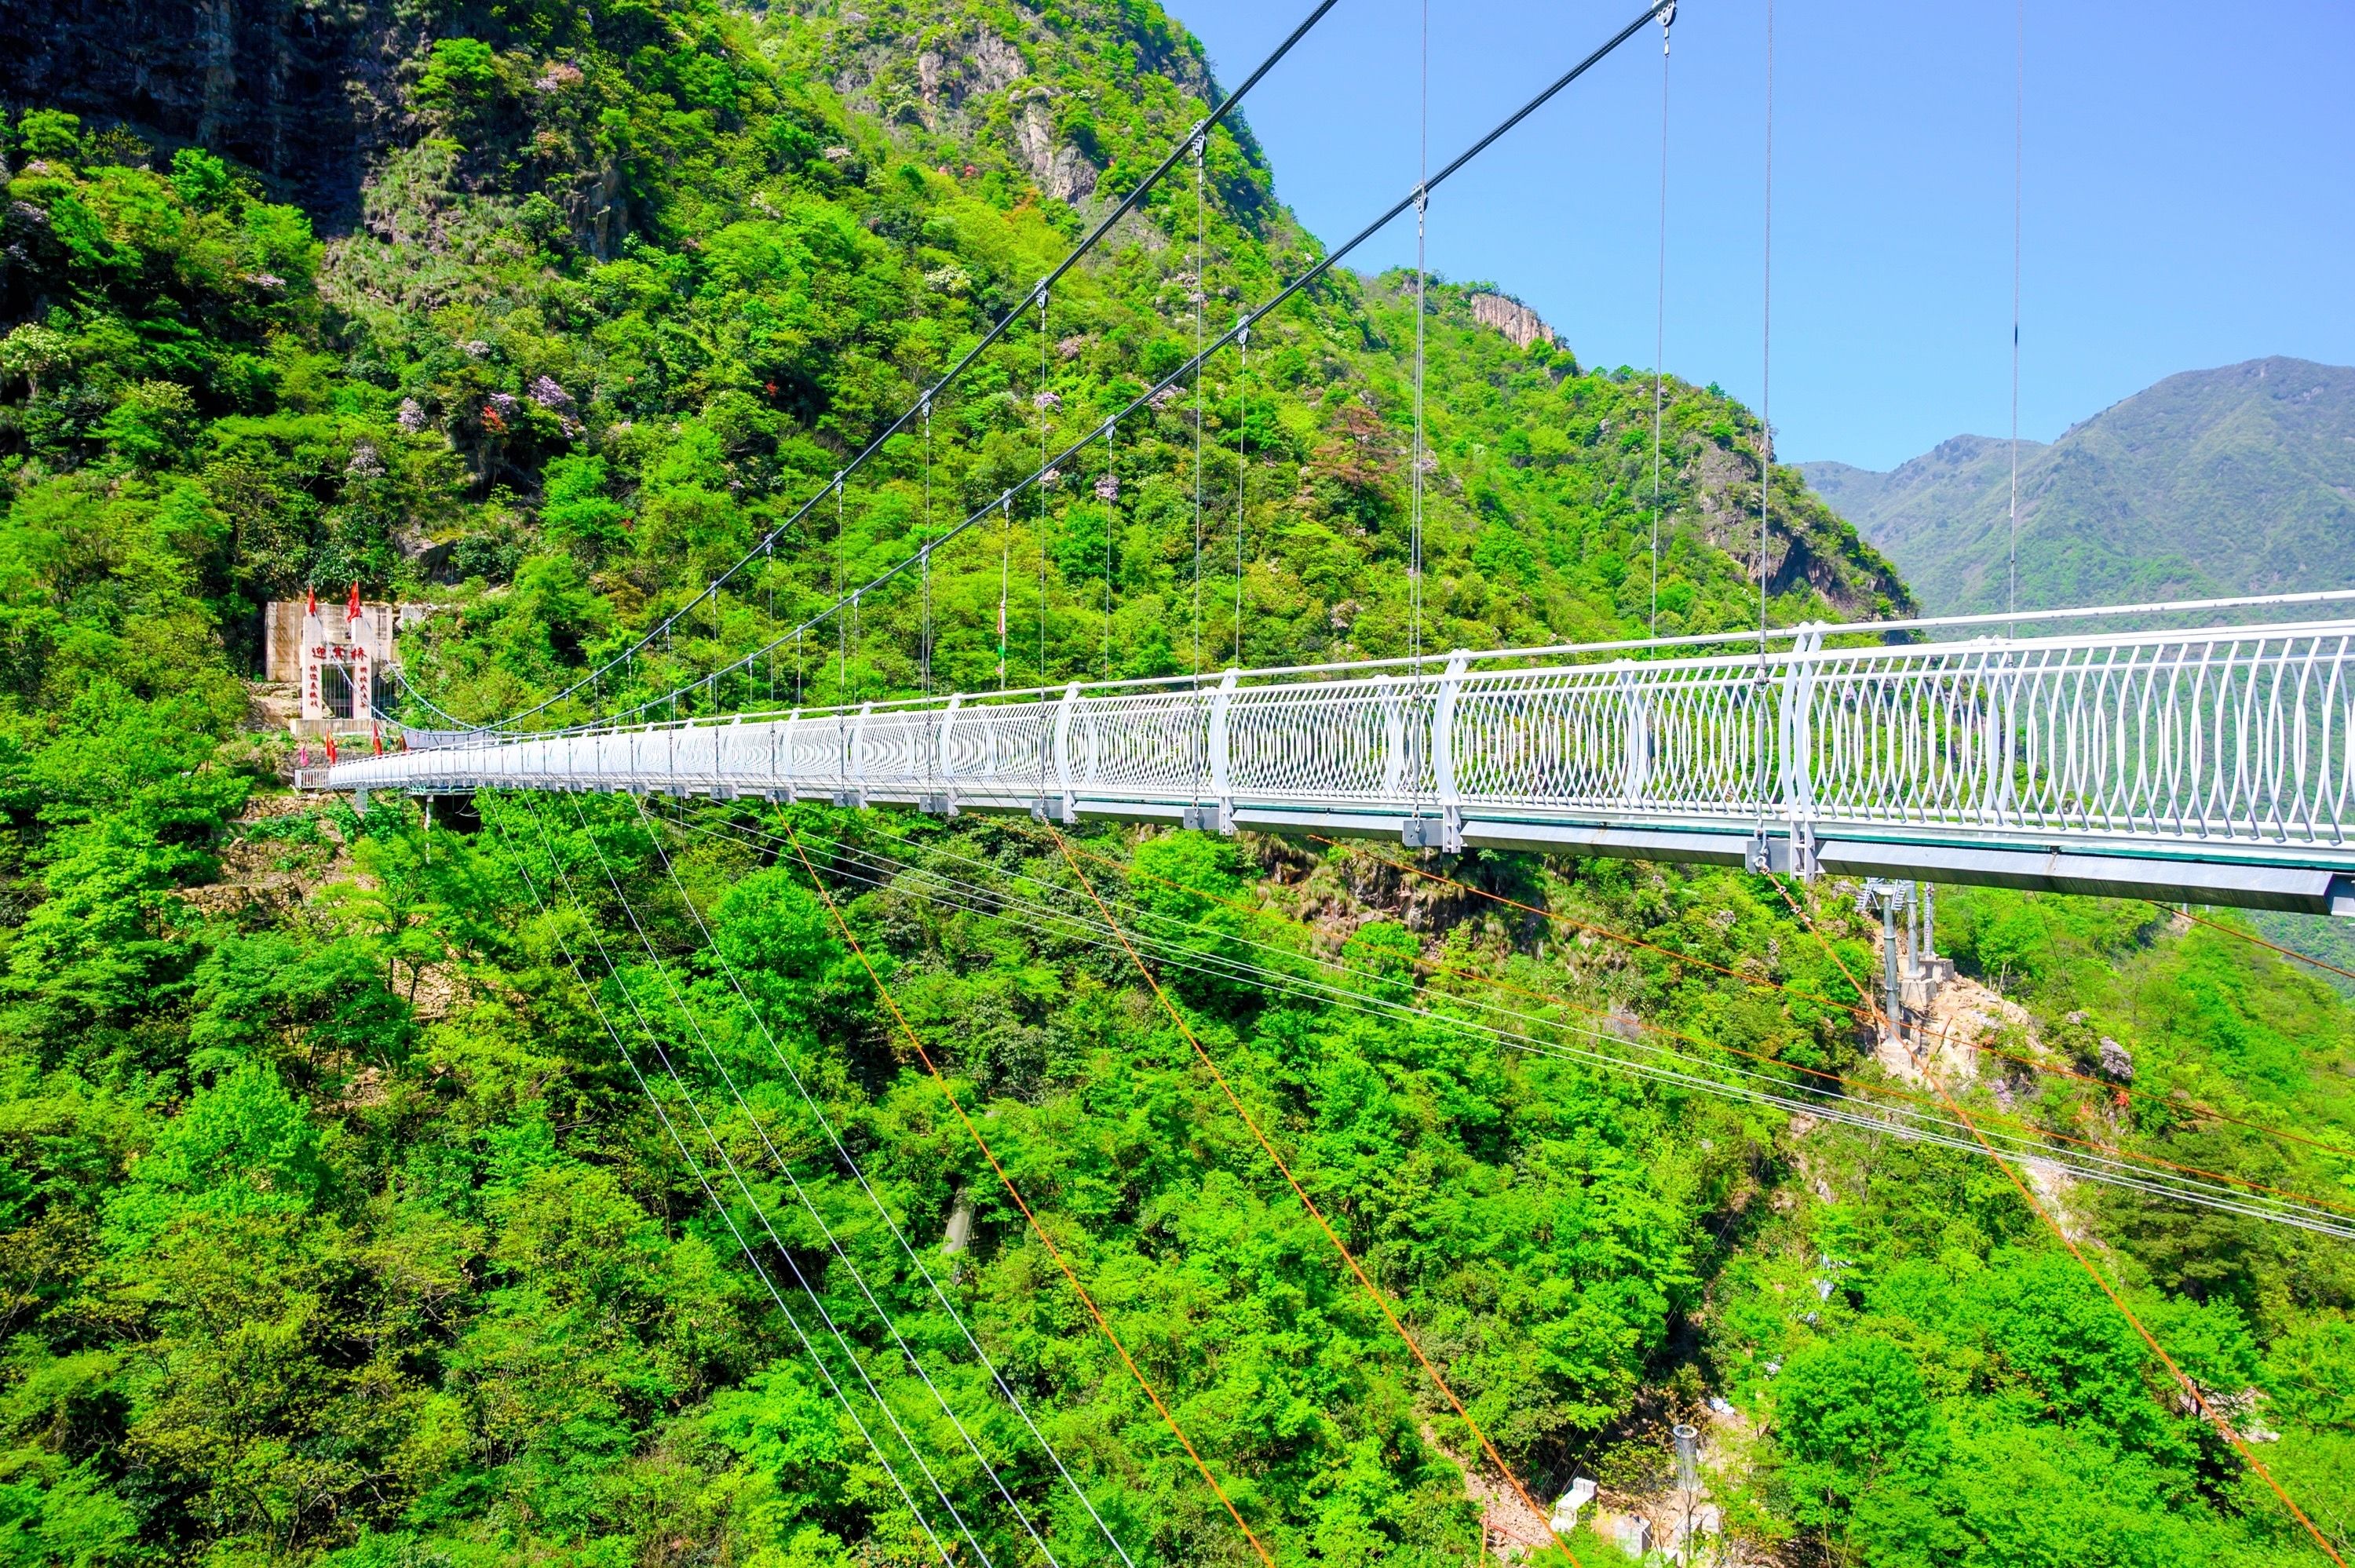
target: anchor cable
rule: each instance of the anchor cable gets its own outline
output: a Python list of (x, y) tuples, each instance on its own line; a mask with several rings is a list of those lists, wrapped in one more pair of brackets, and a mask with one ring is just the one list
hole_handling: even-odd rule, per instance
[[(957, 1567), (879, 1442), (828, 1368), (746, 1236), (708, 1178), (622, 1037), (560, 929), (552, 927), (559, 949), (651, 1107), (710, 1204), (739, 1245), (751, 1268), (793, 1330), (816, 1372), (847, 1414), (946, 1568)], [(531, 895), (542, 918), (554, 918), (505, 829), (494, 817), (493, 825), (509, 861)], [(585, 916), (575, 896), (575, 909)]]
[(1039, 1446), (1068, 1488), (1124, 1564), (1135, 1566), (1052, 1444), (1039, 1428), (1026, 1405), (983, 1349), (968, 1323), (907, 1238), (836, 1127), (777, 1041), (760, 1006), (755, 1002), (688, 892), (656, 829), (657, 819), (646, 811), (642, 799), (631, 798), (683, 908), (691, 919), (705, 948), (758, 1029), (766, 1046), (844, 1166), (852, 1176), (909, 1262), (957, 1329), (981, 1367)]
[(1495, 1466), (1530, 1511), (1548, 1519), (1548, 1533), (1576, 1566), (1579, 1559), (1503, 1457), (1479, 1422), (1473, 1416), (1392, 1307), (1387, 1296), (1374, 1282), (1280, 1154), (1168, 995), (1106, 906), (1063, 836), (1050, 827), (1049, 831), (1063, 852), (1065, 860), (1140, 976), (1219, 1086), (1220, 1090), (1368, 1295)]
[(1011, 1180), (900, 1009), (800, 842), (798, 832), (789, 821), (786, 831), (809, 881), (826, 906), (836, 928), (858, 959), (877, 994), (1009, 1196), (1129, 1372), (1266, 1567), (1274, 1568), (1273, 1558), (1136, 1363), (1105, 1316)]

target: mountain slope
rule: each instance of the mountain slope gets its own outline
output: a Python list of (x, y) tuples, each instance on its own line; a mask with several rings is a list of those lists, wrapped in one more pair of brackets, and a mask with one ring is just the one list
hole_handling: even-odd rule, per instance
[[(1204, 111), (1200, 49), (1150, 3), (736, 8), (688, 0), (332, 7), (59, 0), (5, 18), (27, 40), (120, 25), (148, 87), (95, 67), (9, 82), (0, 375), (0, 1556), (102, 1565), (613, 1563), (1226, 1565), (1255, 1561), (1220, 1492), (1285, 1568), (1443, 1568), (1540, 1533), (1232, 1110), (1197, 1040), (1506, 1457), (1542, 1497), (1593, 1475), (1612, 1507), (1666, 1518), (1670, 1424), (1698, 1423), (1738, 1556), (1943, 1562), (1971, 1540), (2007, 1563), (2082, 1562), (2111, 1532), (2137, 1564), (2282, 1562), (2281, 1534), (2124, 1323), (1984, 1165), (1762, 1101), (1880, 1080), (1848, 980), (1875, 962), (1853, 887), (1817, 886), (1804, 925), (1774, 886), (1733, 873), (1295, 842), (731, 802), (487, 795), (474, 816), (286, 793), (287, 741), (248, 713), (256, 599), (348, 582), (444, 606), (406, 649), (433, 695), (477, 716), (542, 696), (669, 615), (809, 495)], [(771, 664), (689, 690), (692, 710), (889, 695), (996, 680), (996, 610), (1011, 584), (1011, 681), (1188, 669), (1199, 599), (1206, 662), (1392, 652), (1404, 641), (1412, 293), (1399, 277), (1336, 277), (1206, 380), (1199, 521), (1191, 397), (1174, 397), (933, 563), (932, 631), (908, 578)], [(1215, 323), (1316, 254), (1241, 127), (1209, 149), (1207, 278), (1194, 266), (1191, 188), (1159, 195), (920, 427), (781, 539), (753, 581), (660, 638), (595, 696), (630, 702), (731, 659), (994, 498), (1187, 353), (1198, 291)], [(2105, 1031), (2141, 1055), (2147, 1120), (2078, 1077), (1956, 1089), (1991, 1114), (2307, 1191), (2336, 1181), (2327, 1150), (2218, 1141), (2171, 1095), (2336, 1137), (2355, 1015), (2210, 933), (2189, 957), (2150, 912), (1999, 895), (1944, 906), (1955, 950), (2080, 1054)], [(1442, 284), (1431, 308), (1430, 644), (1631, 631), (1649, 618), (1649, 384), (1595, 373)], [(2264, 1405), (2275, 1464), (2326, 1518), (2344, 1518), (2351, 1286), (2327, 1243), (2143, 1200), (2062, 1193), (2068, 1215), (2127, 1235), (2105, 1260), (2206, 1385)], [(1671, 382), (1662, 630), (1748, 623), (1757, 423), (1722, 397)], [(1887, 563), (1783, 473), (1764, 567), (1782, 617), (1902, 609)], [(360, 126), (321, 115), (321, 191), (275, 132), (341, 92)], [(1145, 949), (1187, 1029), (1092, 920), (1103, 908)], [(1067, 1263), (1122, 1338), (1116, 1351), (1061, 1272)]]
[[(2074, 427), (2049, 447), (2023, 441), (2019, 455), (2019, 603), (2027, 607), (2344, 587), (2355, 582), (2355, 369), (2278, 357), (2171, 376)], [(2010, 450), (2008, 441), (1962, 435), (1885, 474), (1826, 461), (1801, 465), (1812, 487), (1892, 558), (1926, 605), (1944, 611), (2003, 609), (2009, 535)]]

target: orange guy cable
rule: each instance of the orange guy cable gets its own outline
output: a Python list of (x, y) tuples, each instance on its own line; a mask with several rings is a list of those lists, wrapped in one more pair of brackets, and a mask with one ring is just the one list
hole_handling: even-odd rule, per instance
[[(2105, 1144), (2007, 1115), (1991, 1118), (2009, 1127), (2152, 1168), (2220, 1181), (2277, 1197), (2355, 1217), (2355, 1208), (2294, 1190), (2278, 1188), (2247, 1177), (2183, 1164), (2119, 1146)], [(1700, 1038), (1652, 1020), (1635, 1017), (1636, 1026), (1704, 1050), (1713, 1050), (1843, 1086), (1868, 1095), (1885, 1095), (1916, 1104), (1930, 1104), (1930, 1097), (1888, 1084), (1875, 1084), (1760, 1053)], [(1611, 1010), (1520, 985), (1498, 976), (1464, 969), (1417, 957), (1408, 961), (1416, 969), (1491, 986), (1523, 998), (1607, 1019), (1614, 1017)], [(1174, 890), (1270, 921), (1284, 918), (1263, 907), (1195, 889), (1077, 846), (1066, 846), (1067, 850), (1117, 870), (1146, 878)], [(1860, 1016), (1879, 1017), (1857, 1009)]]
[[(1869, 1022), (1881, 1020), (1879, 1009), (1870, 1004), (1847, 1003), (1775, 980), (1755, 979), (1721, 965), (1555, 911), (1546, 910), (1434, 872), (1377, 854), (1377, 859), (1397, 870), (1628, 946), (1648, 949), (1743, 981), (1843, 1011)], [(2122, 1085), (1985, 1044), (1976, 1048), (2048, 1075), (2065, 1077), (2165, 1106), (2170, 1109), (2234, 1125), (2277, 1139), (2304, 1145), (2342, 1159), (2355, 1160), (2355, 1150), (2226, 1113), (2195, 1101), (2180, 1100), (2155, 1091)], [(2355, 972), (2342, 969), (2224, 925), (2160, 905), (2169, 914), (2186, 913), (2186, 918), (2355, 980)], [(1311, 834), (1312, 840), (1338, 848), (1337, 841)]]
[[(1478, 886), (1379, 854), (1372, 856), (1385, 865), (1564, 926), (1582, 930), (1632, 947), (1651, 951), (1754, 985), (1763, 985), (1841, 1011), (1862, 1014), (1866, 1009), (1776, 981), (1755, 980), (1724, 965), (1553, 911), (1543, 909)], [(1311, 840), (1336, 848), (1342, 847), (1337, 841), (1309, 833)]]
[(2189, 909), (2168, 905), (2156, 900), (2145, 900), (2171, 916), (2180, 916), (2186, 920), (2270, 950), (2277, 954), (2350, 980), (2355, 980), (2355, 972), (2212, 918), (2191, 914)]
[[(1926, 1075), (1949, 1109), (1962, 1122), (1991, 1159), (2002, 1169), (2023, 1200), (2065, 1247), (2184, 1390), (2210, 1423), (2261, 1479), (2338, 1568), (2348, 1568), (2343, 1557), (2286, 1491), (2233, 1428), (2213, 1408), (2198, 1386), (2179, 1367), (2126, 1302), (2007, 1161), (1979, 1131), (1976, 1123), (1945, 1089), (1942, 1077), (1934, 1072)], [(1770, 878), (1794, 911), (1845, 976), (1848, 970), (1801, 905), (1777, 879)]]
[(1267, 1568), (1274, 1568), (1272, 1555), (1244, 1519), (1135, 1361), (1041, 1224), (1017, 1190), (981, 1132), (962, 1106), (881, 980), (808, 857), (791, 821), (785, 824), (795, 852), (843, 938), (858, 959), (879, 995), (1009, 1195), (1136, 1383)]
[(1232, 1088), (1228, 1080), (1126, 937), (1075, 857), (1067, 840), (1050, 825), (1049, 829), (1078, 879), (1166, 1012), (1172, 1019), (1220, 1086), (1226, 1098), (1385, 1318), (1526, 1506), (1546, 1522), (1550, 1537), (1581, 1568), (1581, 1560), (1552, 1527), (1549, 1511), (1540, 1509), (1480, 1425), (1471, 1414), (1303, 1186)]

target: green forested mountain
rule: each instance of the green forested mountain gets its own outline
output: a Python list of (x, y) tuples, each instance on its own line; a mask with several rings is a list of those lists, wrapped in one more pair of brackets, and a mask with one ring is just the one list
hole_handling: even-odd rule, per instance
[[(2355, 582), (2355, 370), (2278, 356), (2170, 376), (2075, 426), (2051, 445), (2021, 442), (2019, 485), (2019, 602), (2023, 608), (2341, 588)], [(1828, 461), (1800, 465), (1810, 485), (1895, 562), (1925, 605), (1935, 610), (1998, 610), (2005, 606), (2011, 512), (2011, 446), (2008, 440), (1961, 435), (1884, 474)]]
[[(291, 794), (287, 743), (253, 707), (261, 601), (347, 584), (440, 607), (405, 645), (421, 689), (469, 719), (536, 701), (657, 623), (807, 499), (1198, 119), (1212, 91), (1199, 47), (1149, 4), (730, 8), (695, 2), (90, 9), (60, 2), (0, 16), (6, 191), (0, 295), (0, 1559), (72, 1563), (1279, 1563), (1447, 1564), (1541, 1532), (1337, 1257), (1203, 1065), (1215, 1064), (1518, 1476), (1545, 1499), (1592, 1475), (1613, 1510), (1662, 1514), (1669, 1424), (1694, 1421), (1734, 1561), (2146, 1564), (2321, 1561), (1995, 1168), (1832, 1119), (1837, 1094), (1895, 1091), (1852, 1010), (1873, 954), (1846, 886), (1808, 894), (1809, 928), (1764, 880), (1598, 863), (1101, 830), (695, 802), (482, 797), (474, 818)], [(1404, 641), (1412, 290), (1344, 273), (1261, 328), (1202, 387), (1199, 569), (1191, 398), (1176, 397), (1002, 523), (945, 546), (932, 574), (935, 685), (990, 684), (1004, 594), (1010, 681), (1178, 671), (1211, 662), (1390, 653)], [(1965, 969), (2006, 991), (2002, 1047), (2076, 1075), (1984, 1065), (1965, 1100), (2006, 1123), (2347, 1206), (2355, 1012), (2254, 948), (2149, 909), (1987, 894), (1941, 906)], [(1210, 140), (1197, 276), (1193, 184), (1182, 174), (840, 498), (809, 513), (748, 585), (634, 662), (613, 703), (733, 657), (972, 512), (1190, 353), (1197, 291), (1215, 326), (1316, 256), (1239, 122)], [(1431, 300), (1430, 643), (1477, 645), (1635, 631), (1651, 613), (1647, 380), (1504, 339), (1451, 283)], [(2336, 1541), (2355, 1520), (2355, 1279), (2343, 1242), (2053, 1175), (2043, 1190), (2111, 1280)], [(1715, 392), (1671, 381), (1661, 630), (1740, 624), (1752, 611), (1755, 419)], [(1783, 617), (1903, 609), (1906, 589), (1791, 473), (1777, 474), (1765, 567)], [(703, 705), (904, 693), (921, 680), (921, 601), (904, 578), (837, 642), (704, 694)], [(1101, 930), (1084, 878), (1155, 961), (1186, 1032)], [(2134, 1096), (2094, 1078), (2107, 1040), (2132, 1055)]]

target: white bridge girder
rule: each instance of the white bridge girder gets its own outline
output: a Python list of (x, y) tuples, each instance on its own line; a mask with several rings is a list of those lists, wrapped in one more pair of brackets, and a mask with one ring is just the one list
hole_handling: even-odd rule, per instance
[(1275, 671), (698, 719), (528, 736), (474, 734), (333, 768), (330, 788), (449, 793), (488, 788), (697, 794), (1167, 822), (1220, 830), (1389, 837), (1434, 848), (1492, 847), (1928, 880), (2328, 913), (2355, 913), (2355, 620), (2294, 624), (1839, 647), (1872, 628), (1804, 630), (1779, 651), (1661, 657), (1572, 649)]

